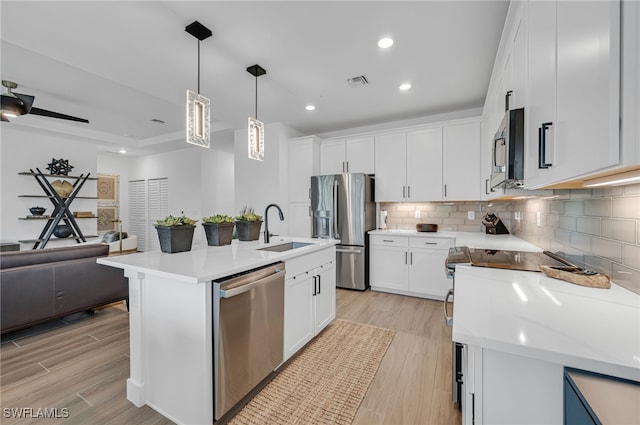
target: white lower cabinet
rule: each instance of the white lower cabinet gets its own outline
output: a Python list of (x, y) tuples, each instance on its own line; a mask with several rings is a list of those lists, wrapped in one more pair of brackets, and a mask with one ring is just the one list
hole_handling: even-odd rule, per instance
[(284, 332), (284, 362), (288, 359), (328, 325), (336, 316), (336, 289), (335, 260), (335, 246), (330, 249), (321, 251), (286, 261)]
[(528, 424), (563, 424), (563, 365), (538, 359), (465, 344), (462, 360), (463, 385), (462, 402), (462, 425), (503, 424), (523, 425)]
[(372, 290), (443, 300), (452, 285), (452, 281), (446, 278), (444, 262), (448, 254), (448, 249), (455, 244), (455, 238), (429, 237), (416, 236), (416, 237), (401, 236), (371, 235), (370, 240), (371, 245), (370, 258), (370, 285)]

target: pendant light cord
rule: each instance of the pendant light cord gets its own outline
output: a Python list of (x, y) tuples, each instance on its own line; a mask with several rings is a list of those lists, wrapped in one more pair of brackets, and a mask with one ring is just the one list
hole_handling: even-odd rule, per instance
[(197, 93), (200, 94), (200, 40), (198, 40), (198, 44), (197, 53), (198, 57), (197, 61), (198, 65), (197, 76)]
[(258, 120), (258, 113), (257, 115), (258, 107), (258, 79), (256, 75), (255, 80), (255, 94), (256, 92), (255, 99), (255, 119)]

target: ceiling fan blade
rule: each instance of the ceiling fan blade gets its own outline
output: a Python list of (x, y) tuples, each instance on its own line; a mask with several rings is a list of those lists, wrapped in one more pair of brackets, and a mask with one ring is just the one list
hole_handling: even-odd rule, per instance
[(78, 122), (89, 123), (89, 121), (85, 119), (76, 117), (55, 112), (33, 107), (29, 113), (34, 115), (38, 115), (47, 117), (56, 118), (74, 121)]
[(28, 114), (32, 107), (35, 97), (33, 96), (14, 92), (15, 97), (20, 100), (24, 103), (25, 114)]

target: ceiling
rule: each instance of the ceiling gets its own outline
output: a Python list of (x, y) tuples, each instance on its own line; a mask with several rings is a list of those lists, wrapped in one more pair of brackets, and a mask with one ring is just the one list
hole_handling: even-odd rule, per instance
[[(281, 122), (305, 135), (322, 133), (473, 108), (482, 107), (508, 6), (508, 1), (228, 1), (0, 1), (1, 26), (1, 78), (19, 83), (16, 92), (34, 95), (36, 107), (88, 119), (86, 124), (28, 115), (3, 123), (74, 135), (97, 145), (101, 151), (117, 151), (124, 146), (132, 155), (166, 151), (185, 147), (185, 89), (197, 90), (198, 41), (183, 29), (196, 19), (213, 31), (213, 36), (200, 43), (200, 93), (212, 100), (212, 145), (228, 145), (235, 129), (246, 128), (248, 117), (255, 114), (256, 80), (245, 68), (257, 63), (267, 70), (267, 74), (258, 78), (258, 119), (266, 123)], [(350, 87), (347, 78), (365, 75), (370, 84), (360, 87)], [(382, 36), (391, 36), (396, 43), (385, 51), (376, 45)], [(405, 93), (397, 89), (402, 82), (411, 82), (412, 88)], [(306, 104), (314, 104), (317, 110), (305, 111)]]

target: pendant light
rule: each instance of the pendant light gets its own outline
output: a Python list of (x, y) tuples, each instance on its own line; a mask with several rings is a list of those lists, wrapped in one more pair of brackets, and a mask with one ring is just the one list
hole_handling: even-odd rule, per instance
[(185, 28), (185, 31), (195, 37), (198, 41), (198, 62), (197, 85), (197, 93), (190, 90), (186, 90), (186, 139), (187, 143), (194, 144), (203, 147), (210, 148), (210, 100), (200, 94), (200, 42), (212, 36), (212, 31), (197, 21), (195, 21)]
[(264, 124), (256, 118), (258, 118), (257, 110), (258, 108), (257, 81), (259, 76), (266, 74), (266, 70), (257, 64), (249, 67), (246, 70), (255, 77), (255, 118), (248, 117), (248, 157), (251, 159), (262, 161), (264, 160)]

